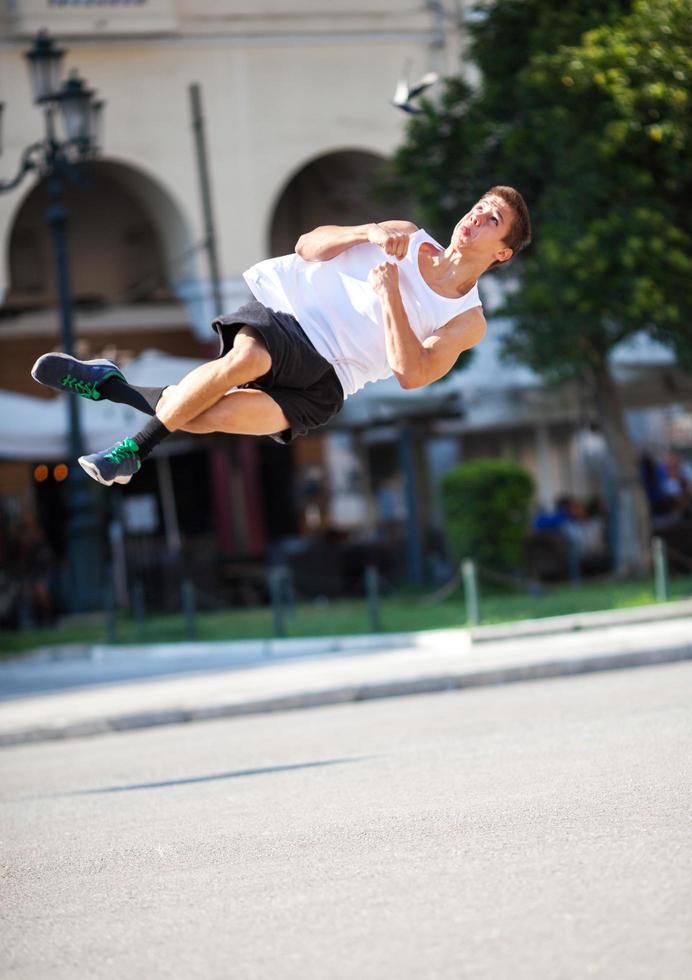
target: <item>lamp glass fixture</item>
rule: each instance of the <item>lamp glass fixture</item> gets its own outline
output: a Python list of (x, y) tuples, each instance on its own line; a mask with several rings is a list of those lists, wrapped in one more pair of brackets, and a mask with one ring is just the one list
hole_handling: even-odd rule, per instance
[(76, 71), (72, 71), (58, 94), (57, 99), (61, 109), (65, 130), (68, 140), (77, 142), (84, 145), (88, 145), (91, 137), (92, 121), (92, 115), (91, 102), (93, 93), (86, 86)]
[(56, 47), (55, 43), (46, 31), (40, 31), (35, 38), (33, 46), (25, 55), (29, 64), (29, 68), (34, 98), (36, 102), (48, 101), (55, 98), (60, 87), (61, 65), (65, 50)]

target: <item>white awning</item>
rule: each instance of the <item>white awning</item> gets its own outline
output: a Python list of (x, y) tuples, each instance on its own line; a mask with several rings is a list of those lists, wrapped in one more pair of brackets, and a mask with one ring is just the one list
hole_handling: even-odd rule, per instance
[[(454, 372), (432, 387), (404, 392), (393, 378), (367, 387), (348, 401), (334, 423), (338, 427), (359, 427), (396, 421), (401, 418), (459, 416), (466, 431), (529, 425), (541, 420), (573, 417), (580, 403), (570, 385), (550, 389), (525, 369), (514, 372), (496, 360), (496, 343), (480, 347), (468, 371)], [(0, 390), (0, 459), (43, 461), (61, 461), (69, 457), (67, 396), (56, 393), (53, 398), (39, 398)], [(648, 347), (621, 352), (614, 360), (614, 371), (626, 409), (692, 402), (692, 377), (677, 369), (670, 353)], [(130, 407), (109, 402), (93, 403), (77, 398), (84, 437), (86, 453), (100, 450), (141, 429), (146, 417)], [(153, 386), (176, 383), (203, 360), (173, 356), (148, 349), (124, 368), (126, 376), (134, 385)], [(165, 442), (165, 452), (181, 452), (187, 448), (186, 440), (178, 439)]]
[[(0, 459), (40, 461), (64, 461), (69, 456), (67, 399), (75, 396), (56, 393), (52, 398), (41, 398), (0, 390)], [(146, 421), (146, 416), (127, 406), (104, 401), (97, 403), (77, 398), (86, 453), (90, 453), (109, 447), (124, 437), (138, 431)], [(132, 383), (145, 386), (155, 386), (175, 383), (203, 361), (194, 359), (174, 357), (155, 351), (146, 351), (126, 367), (127, 377)]]

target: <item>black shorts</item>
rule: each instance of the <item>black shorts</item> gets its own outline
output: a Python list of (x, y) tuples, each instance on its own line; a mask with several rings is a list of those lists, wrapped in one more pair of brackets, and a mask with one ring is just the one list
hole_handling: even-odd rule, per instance
[(220, 339), (220, 357), (231, 350), (237, 331), (244, 325), (250, 326), (260, 334), (272, 359), (272, 367), (268, 373), (255, 381), (240, 387), (263, 390), (279, 405), (290, 424), (290, 428), (271, 437), (283, 444), (288, 444), (298, 436), (325, 424), (342, 408), (344, 397), (342, 386), (331, 364), (319, 354), (295, 318), (290, 314), (273, 311), (257, 301), (250, 301), (233, 313), (216, 318), (212, 324)]

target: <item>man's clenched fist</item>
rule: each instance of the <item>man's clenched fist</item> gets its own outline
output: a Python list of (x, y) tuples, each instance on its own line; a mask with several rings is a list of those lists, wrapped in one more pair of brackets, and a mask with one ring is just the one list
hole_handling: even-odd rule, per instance
[(399, 286), (399, 275), (398, 268), (393, 262), (385, 262), (371, 269), (368, 275), (368, 281), (378, 296), (383, 296), (398, 290)]
[(385, 253), (398, 259), (402, 259), (406, 256), (409, 245), (409, 235), (403, 231), (390, 230), (375, 223), (368, 229), (368, 241), (373, 244), (380, 246), (385, 252)]

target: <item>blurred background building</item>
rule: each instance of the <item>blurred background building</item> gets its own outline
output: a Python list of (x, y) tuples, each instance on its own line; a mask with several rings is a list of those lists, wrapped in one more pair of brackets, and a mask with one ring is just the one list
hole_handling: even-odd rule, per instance
[[(444, 21), (439, 5), (380, 0), (354, 11), (352, 4), (323, 4), (313, 0), (244, 2), (168, 0), (98, 3), (25, 0), (1, 5), (0, 94), (5, 105), (3, 159), (8, 172), (35, 137), (38, 125), (23, 54), (40, 28), (69, 48), (67, 67), (76, 66), (106, 101), (102, 154), (86, 166), (84, 182), (66, 187), (71, 270), (78, 352), (83, 356), (110, 356), (126, 366), (150, 350), (151, 384), (174, 381), (190, 364), (162, 357), (201, 358), (213, 354), (210, 325), (215, 297), (205, 246), (206, 234), (192, 122), (190, 84), (199, 84), (205, 128), (222, 307), (230, 310), (248, 298), (241, 271), (264, 257), (289, 252), (304, 229), (326, 222), (353, 224), (388, 214), (376, 197), (377, 170), (399, 141), (404, 119), (389, 102), (404, 68), (412, 79), (432, 68), (450, 72), (458, 64), (458, 21)], [(140, 534), (196, 538), (196, 553), (231, 558), (264, 558), (273, 542), (306, 530), (363, 523), (363, 511), (353, 507), (340, 475), (331, 494), (328, 470), (344, 466), (337, 443), (318, 435), (284, 451), (269, 440), (233, 438), (182, 441), (122, 495), (127, 523)], [(55, 464), (66, 463), (61, 406), (29, 378), (30, 366), (40, 353), (60, 346), (51, 244), (46, 220), (46, 181), (37, 181), (0, 197), (0, 390), (51, 401), (52, 415), (14, 397), (5, 403), (6, 443), (0, 468), (0, 491), (11, 516), (34, 511), (59, 553), (63, 549), (60, 515), (62, 482), (54, 480)], [(102, 438), (104, 414), (92, 434), (93, 415), (81, 412), (88, 447)], [(114, 432), (128, 414), (108, 406)], [(28, 428), (17, 437), (20, 419)]]
[[(217, 305), (230, 310), (249, 298), (241, 272), (264, 257), (290, 252), (301, 232), (323, 223), (354, 224), (379, 218), (411, 216), (407, 201), (384, 201), (378, 190), (380, 168), (401, 140), (406, 117), (390, 104), (398, 78), (459, 71), (465, 42), (465, 2), (375, 0), (355, 8), (349, 1), (287, 0), (6, 0), (0, 6), (0, 98), (4, 104), (1, 170), (7, 176), (38, 131), (23, 54), (40, 28), (69, 49), (67, 68), (76, 66), (105, 100), (102, 152), (83, 168), (84, 180), (65, 187), (78, 353), (116, 359), (136, 384), (173, 383), (198, 361), (216, 353), (209, 324)], [(471, 368), (423, 392), (401, 392), (394, 381), (370, 387), (351, 400), (336, 424), (285, 449), (266, 439), (216, 436), (170, 440), (130, 486), (111, 494), (102, 516), (121, 566), (155, 569), (165, 601), (167, 567), (173, 577), (183, 557), (203, 588), (234, 601), (255, 598), (262, 566), (282, 548), (310, 554), (306, 590), (341, 591), (361, 574), (361, 553), (387, 552), (390, 566), (421, 582), (433, 567), (444, 577), (440, 476), (462, 458), (508, 454), (531, 469), (546, 508), (561, 493), (600, 494), (607, 485), (607, 458), (579, 390), (548, 391), (529, 372), (499, 366), (496, 339), (510, 325), (496, 321)], [(64, 552), (64, 469), (67, 459), (62, 401), (32, 382), (29, 371), (37, 355), (60, 346), (45, 182), (38, 179), (0, 197), (0, 392), (3, 436), (0, 442), (0, 493), (6, 521), (36, 524), (59, 559)], [(623, 354), (622, 382), (630, 385), (630, 409), (692, 402), (689, 381), (678, 377), (666, 352), (647, 346)], [(97, 405), (81, 413), (89, 452), (129, 432), (138, 417), (120, 406)], [(199, 85), (208, 161), (218, 281), (209, 265), (210, 238), (203, 209), (190, 88)], [(631, 419), (647, 436), (689, 438), (691, 416), (678, 406)], [(332, 556), (337, 542), (348, 555), (337, 569)], [(483, 292), (490, 311), (494, 302), (492, 281)]]

